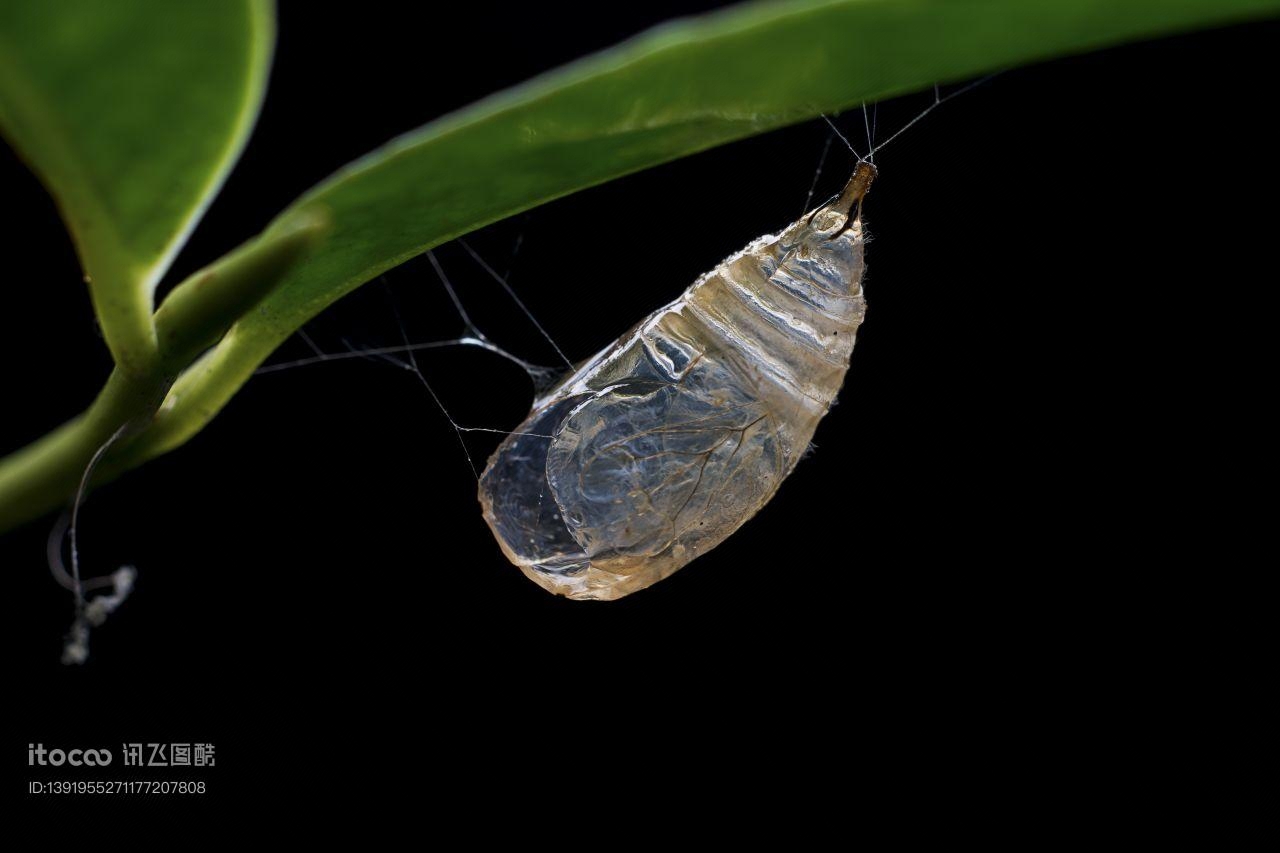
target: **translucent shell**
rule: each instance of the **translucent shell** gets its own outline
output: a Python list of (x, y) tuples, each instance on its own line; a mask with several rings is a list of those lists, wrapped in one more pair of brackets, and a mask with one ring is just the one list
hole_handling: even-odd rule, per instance
[(865, 306), (862, 290), (864, 234), (856, 211), (875, 171), (863, 163), (840, 198), (813, 211), (778, 234), (761, 237), (695, 282), (686, 292), (576, 370), (536, 404), (526, 421), (494, 452), (481, 478), (479, 498), (487, 521), (508, 558), (545, 589), (577, 599), (615, 599), (653, 584), (719, 544), (761, 509), (797, 463), (841, 387)]

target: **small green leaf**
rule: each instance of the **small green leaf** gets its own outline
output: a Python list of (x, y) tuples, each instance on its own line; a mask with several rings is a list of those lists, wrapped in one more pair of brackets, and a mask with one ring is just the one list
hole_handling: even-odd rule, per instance
[(152, 318), (154, 287), (228, 173), (250, 132), (264, 92), (274, 34), (273, 10), (265, 0), (3, 0), (0, 4), (0, 129), (52, 192), (75, 239), (106, 340), (121, 368), (140, 373), (156, 355), (156, 341)]

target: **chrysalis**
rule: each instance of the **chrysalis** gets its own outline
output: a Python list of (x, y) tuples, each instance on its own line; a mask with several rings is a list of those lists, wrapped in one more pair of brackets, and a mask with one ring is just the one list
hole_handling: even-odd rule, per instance
[(479, 494), (485, 518), (509, 559), (545, 589), (576, 599), (616, 599), (655, 583), (719, 544), (765, 505), (795, 466), (842, 385), (865, 306), (862, 290), (864, 237), (860, 205), (877, 172), (862, 161), (838, 198), (816, 209), (778, 234), (763, 236), (701, 277), (683, 294), (581, 366), (535, 404), (528, 418), (493, 454), (481, 478)]

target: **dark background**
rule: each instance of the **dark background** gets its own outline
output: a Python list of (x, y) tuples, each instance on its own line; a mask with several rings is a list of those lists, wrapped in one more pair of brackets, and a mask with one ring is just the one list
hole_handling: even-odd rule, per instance
[[(57, 662), (73, 604), (43, 564), (50, 518), (0, 538), (10, 742), (5, 762), (21, 779), (78, 776), (25, 768), (25, 744), (112, 748), (136, 741), (215, 743), (207, 803), (274, 801), (278, 796), (398, 798), (427, 778), (467, 798), (618, 805), (672, 794), (603, 785), (594, 769), (553, 783), (550, 772), (584, 758), (597, 767), (645, 766), (689, 791), (728, 773), (757, 790), (804, 785), (803, 763), (817, 762), (880, 797), (1001, 754), (1011, 768), (1088, 745), (1090, 731), (1141, 725), (1127, 706), (1191, 660), (1205, 612), (1165, 604), (1233, 560), (1217, 516), (1230, 501), (1220, 480), (1247, 415), (1238, 395), (1255, 340), (1235, 330), (1274, 282), (1276, 23), (1161, 40), (1009, 72), (948, 103), (877, 156), (882, 173), (869, 201), (869, 311), (840, 404), (818, 430), (816, 448), (766, 509), (723, 545), (658, 586), (615, 604), (574, 603), (547, 595), (506, 562), (479, 515), (473, 476), (448, 424), (411, 373), (360, 359), (256, 377), (192, 443), (94, 495), (84, 510), (80, 544), (87, 575), (133, 563), (141, 573), (133, 598), (94, 636), (90, 663), (67, 669)], [(396, 6), (326, 17), (305, 4), (283, 3), (273, 85), (252, 144), (167, 281), (176, 281), (255, 233), (309, 185), (394, 135), (691, 7), (683, 4), (618, 4), (604, 18), (476, 5), (451, 24), (403, 20)], [(467, 238), (512, 284), (572, 359), (586, 358), (737, 248), (798, 216), (829, 129), (815, 121), (686, 159), (545, 206)], [(51, 202), (9, 151), (0, 151), (5, 231), (0, 448), (17, 448), (84, 408), (110, 369), (72, 251)], [(413, 341), (452, 337), (462, 330), (425, 259), (417, 259), (339, 304), (308, 329), (326, 350), (399, 344), (396, 309)], [(511, 428), (527, 413), (531, 388), (519, 370), (486, 353), (454, 351), (421, 356), (421, 368), (461, 423)], [(488, 336), (535, 362), (555, 363), (545, 344), (457, 245), (437, 253)], [(883, 140), (929, 103), (926, 94), (881, 105), (877, 125)], [(819, 198), (838, 189), (853, 161), (837, 141), (819, 184)], [(855, 111), (836, 122), (865, 151), (863, 117)], [(471, 433), (467, 441), (479, 465), (497, 438)], [(295, 339), (276, 358), (308, 355)]]

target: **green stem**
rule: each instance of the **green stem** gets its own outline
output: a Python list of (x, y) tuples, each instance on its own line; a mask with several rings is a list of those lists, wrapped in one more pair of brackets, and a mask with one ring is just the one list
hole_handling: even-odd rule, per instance
[(327, 212), (321, 209), (306, 212), (266, 238), (253, 240), (192, 276), (174, 289), (154, 314), (161, 363), (175, 374), (187, 368), (204, 352), (218, 342), (239, 319), (253, 309), (330, 227)]
[(140, 430), (147, 424), (161, 402), (168, 387), (168, 382), (133, 378), (118, 369), (112, 373), (99, 395), (86, 412), (23, 449), (0, 461), (0, 532), (41, 516), (65, 501), (74, 492), (89, 461), (101, 446), (124, 425)]
[(0, 533), (39, 517), (71, 499), (91, 458), (122, 427), (128, 427), (123, 441), (107, 453), (91, 484), (100, 484), (162, 451), (148, 452), (147, 433), (179, 374), (197, 362), (201, 354), (279, 283), (285, 273), (309, 251), (328, 226), (324, 218), (317, 215), (268, 238), (258, 238), (196, 274), (175, 288), (153, 317), (160, 347), (154, 368), (140, 375), (116, 368), (91, 406), (80, 416), (0, 461)]

